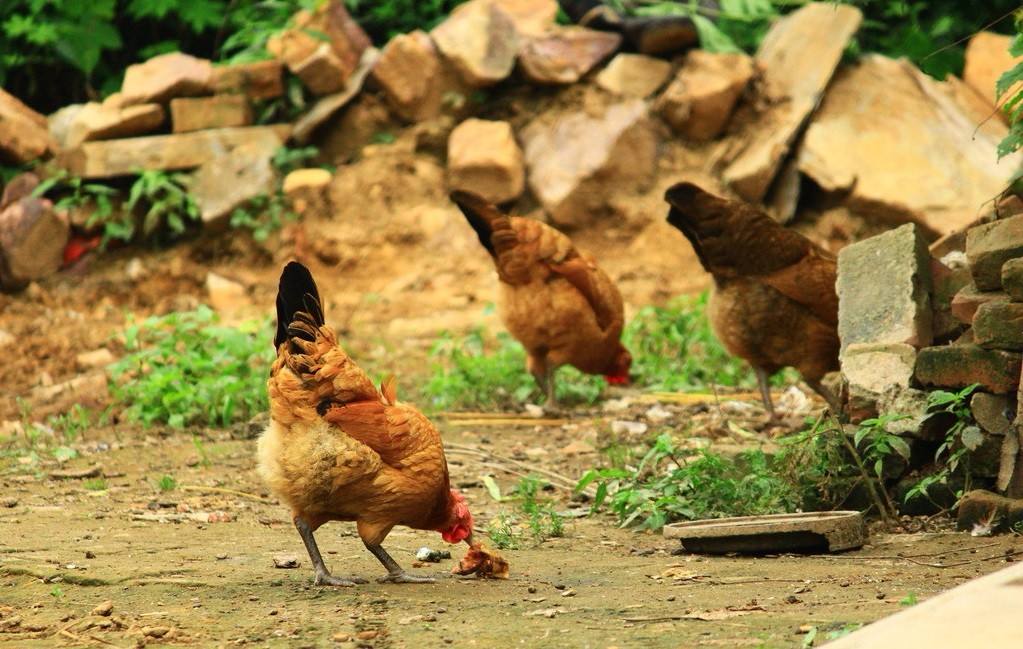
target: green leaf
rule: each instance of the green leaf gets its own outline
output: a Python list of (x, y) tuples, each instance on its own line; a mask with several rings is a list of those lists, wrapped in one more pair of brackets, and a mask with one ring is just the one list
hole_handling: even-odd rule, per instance
[(995, 90), (997, 99), (1001, 99), (1004, 94), (1011, 88), (1023, 80), (1023, 63), (1018, 63), (1013, 67), (1004, 73), (997, 79)]
[(888, 442), (892, 449), (904, 459), (908, 461), (910, 459), (911, 451), (909, 444), (902, 438), (897, 436), (890, 436)]
[(708, 18), (694, 13), (691, 17), (696, 27), (700, 42), (701, 48), (709, 52), (722, 53), (740, 53), (741, 51), (730, 38), (723, 32), (711, 21)]
[(500, 488), (492, 476), (488, 475), (483, 475), (482, 479), (487, 490), (492, 499), (499, 502), (503, 500)]

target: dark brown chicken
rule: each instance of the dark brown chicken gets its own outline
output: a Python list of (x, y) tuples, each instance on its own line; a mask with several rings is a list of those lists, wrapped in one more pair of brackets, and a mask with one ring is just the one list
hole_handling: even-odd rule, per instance
[(715, 283), (707, 313), (714, 331), (730, 353), (747, 361), (755, 371), (766, 409), (773, 415), (768, 379), (774, 373), (788, 365), (797, 369), (808, 385), (824, 397), (836, 412), (839, 407), (836, 397), (820, 383), (826, 372), (838, 369), (839, 338), (837, 334), (838, 302), (835, 286), (837, 269), (834, 257), (801, 235), (780, 225), (759, 208), (742, 202), (717, 197), (690, 183), (679, 183), (668, 189), (665, 198), (670, 206), (668, 221), (688, 238), (705, 270), (712, 274)]
[(601, 374), (612, 384), (628, 384), (631, 356), (620, 342), (624, 321), (622, 298), (616, 286), (591, 257), (577, 250), (567, 236), (544, 223), (528, 218), (507, 216), (490, 203), (472, 193), (456, 191), (451, 196), (476, 232), (481, 243), (493, 258), (500, 282), (498, 306), (503, 322), (511, 334), (522, 343), (528, 353), (527, 366), (552, 404), (555, 400), (554, 373), (559, 366), (569, 364), (586, 373)]

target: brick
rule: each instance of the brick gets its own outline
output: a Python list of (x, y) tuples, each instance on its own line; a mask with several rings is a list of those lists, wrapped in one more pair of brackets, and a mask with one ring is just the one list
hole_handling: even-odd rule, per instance
[(948, 341), (962, 332), (964, 324), (955, 317), (951, 310), (951, 304), (954, 297), (959, 291), (972, 283), (972, 276), (969, 269), (965, 264), (958, 267), (952, 268), (937, 260), (932, 260), (931, 268), (932, 280), (932, 290), (931, 297), (932, 301), (933, 317), (932, 327), (934, 340), (942, 342)]
[(971, 413), (978, 424), (987, 432), (996, 435), (1004, 435), (1011, 430), (1013, 420), (1015, 416), (1015, 405), (1008, 395), (996, 395), (983, 392), (977, 392), (972, 395), (970, 402)]
[(271, 194), (276, 186), (276, 177), (271, 158), (276, 148), (273, 141), (253, 141), (241, 144), (229, 151), (211, 158), (199, 167), (195, 174), (190, 189), (200, 210), (200, 215), (204, 224), (212, 226), (223, 226), (232, 212), (256, 197)]
[(621, 53), (614, 57), (611, 61), (596, 77), (596, 83), (602, 88), (616, 95), (635, 98), (646, 98), (661, 88), (669, 78), (672, 70), (671, 64), (667, 61), (639, 54)]
[(547, 84), (568, 84), (576, 82), (602, 61), (617, 51), (623, 39), (620, 34), (574, 26), (553, 28), (541, 36), (528, 38), (519, 51), (519, 64), (525, 77), (534, 83)]
[(1006, 302), (992, 302), (980, 306), (974, 316), (973, 325), (974, 339), (977, 344), (986, 348), (1019, 351), (1023, 350), (1023, 304)]
[(495, 84), (507, 78), (513, 70), (519, 47), (519, 38), (515, 23), (510, 15), (498, 5), (485, 0), (473, 0), (455, 8), (445, 20), (431, 31), (431, 36), (438, 49), (452, 64), (466, 84), (475, 89)]
[(63, 152), (57, 159), (57, 164), (74, 175), (84, 178), (105, 178), (135, 174), (140, 169), (182, 170), (198, 167), (208, 160), (240, 145), (255, 141), (266, 142), (268, 146), (283, 144), (291, 128), (286, 125), (207, 130), (187, 133), (83, 143), (80, 147)]
[(450, 188), (473, 192), (494, 203), (504, 203), (520, 196), (525, 187), (525, 172), (522, 152), (517, 143), (511, 126), (508, 122), (468, 119), (459, 124), (452, 132), (448, 141), (448, 175)]
[(1008, 295), (1000, 291), (978, 291), (975, 285), (971, 284), (959, 290), (953, 298), (950, 306), (952, 315), (965, 324), (972, 325), (976, 312), (981, 305), (993, 302), (1007, 302), (1009, 299)]
[(902, 343), (888, 344), (873, 344), (857, 343), (849, 346), (841, 358), (841, 370), (848, 387), (848, 412), (855, 421), (872, 416), (878, 412), (877, 404), (886, 391), (896, 388), (909, 388), (913, 377), (916, 357), (916, 349), (910, 345)]
[(19, 164), (33, 161), (58, 148), (48, 130), (47, 119), (24, 104), (14, 96), (0, 89), (0, 160), (7, 159)]
[(1001, 266), (1010, 259), (1023, 257), (1023, 215), (1017, 215), (972, 228), (967, 234), (966, 251), (976, 287), (983, 291), (995, 291), (1001, 289)]
[(284, 94), (282, 62), (273, 59), (257, 62), (218, 66), (213, 68), (213, 91), (219, 94), (239, 93), (255, 100), (273, 99)]
[(151, 132), (159, 127), (165, 119), (165, 111), (160, 104), (139, 104), (120, 107), (91, 102), (82, 107), (75, 115), (68, 127), (64, 146), (69, 148), (77, 146), (83, 142), (136, 136)]
[(839, 334), (843, 351), (853, 343), (905, 343), (920, 349), (932, 342), (932, 318), (930, 298), (931, 282), (931, 260), (924, 240), (915, 224), (907, 224), (898, 228), (845, 247), (838, 256)]
[(1023, 302), (1023, 258), (1015, 258), (1007, 261), (1003, 264), (1001, 272), (1001, 281), (1004, 290), (1013, 301)]
[(210, 129), (247, 126), (253, 123), (252, 109), (246, 96), (238, 94), (228, 94), (208, 97), (174, 99), (170, 103), (173, 133), (182, 133)]
[(918, 354), (915, 373), (917, 381), (924, 385), (945, 388), (962, 388), (977, 382), (986, 391), (998, 394), (1008, 394), (1016, 390), (1020, 380), (1021, 360), (1023, 356), (1019, 353), (987, 349), (971, 344), (955, 345), (923, 348)]

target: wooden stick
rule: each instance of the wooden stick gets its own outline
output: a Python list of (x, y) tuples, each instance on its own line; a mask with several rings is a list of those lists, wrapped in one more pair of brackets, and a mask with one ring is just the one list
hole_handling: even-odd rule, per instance
[(218, 487), (195, 485), (185, 485), (178, 487), (184, 491), (207, 492), (218, 493), (236, 496), (253, 500), (267, 504), (273, 503), (269, 500), (254, 494), (226, 488)]

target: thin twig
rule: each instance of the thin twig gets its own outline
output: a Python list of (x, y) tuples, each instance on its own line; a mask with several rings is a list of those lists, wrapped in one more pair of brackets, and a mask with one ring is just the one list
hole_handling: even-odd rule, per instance
[(257, 495), (227, 488), (196, 485), (186, 485), (178, 487), (184, 491), (207, 492), (218, 493), (236, 496), (253, 500), (267, 504), (272, 504), (270, 500)]

